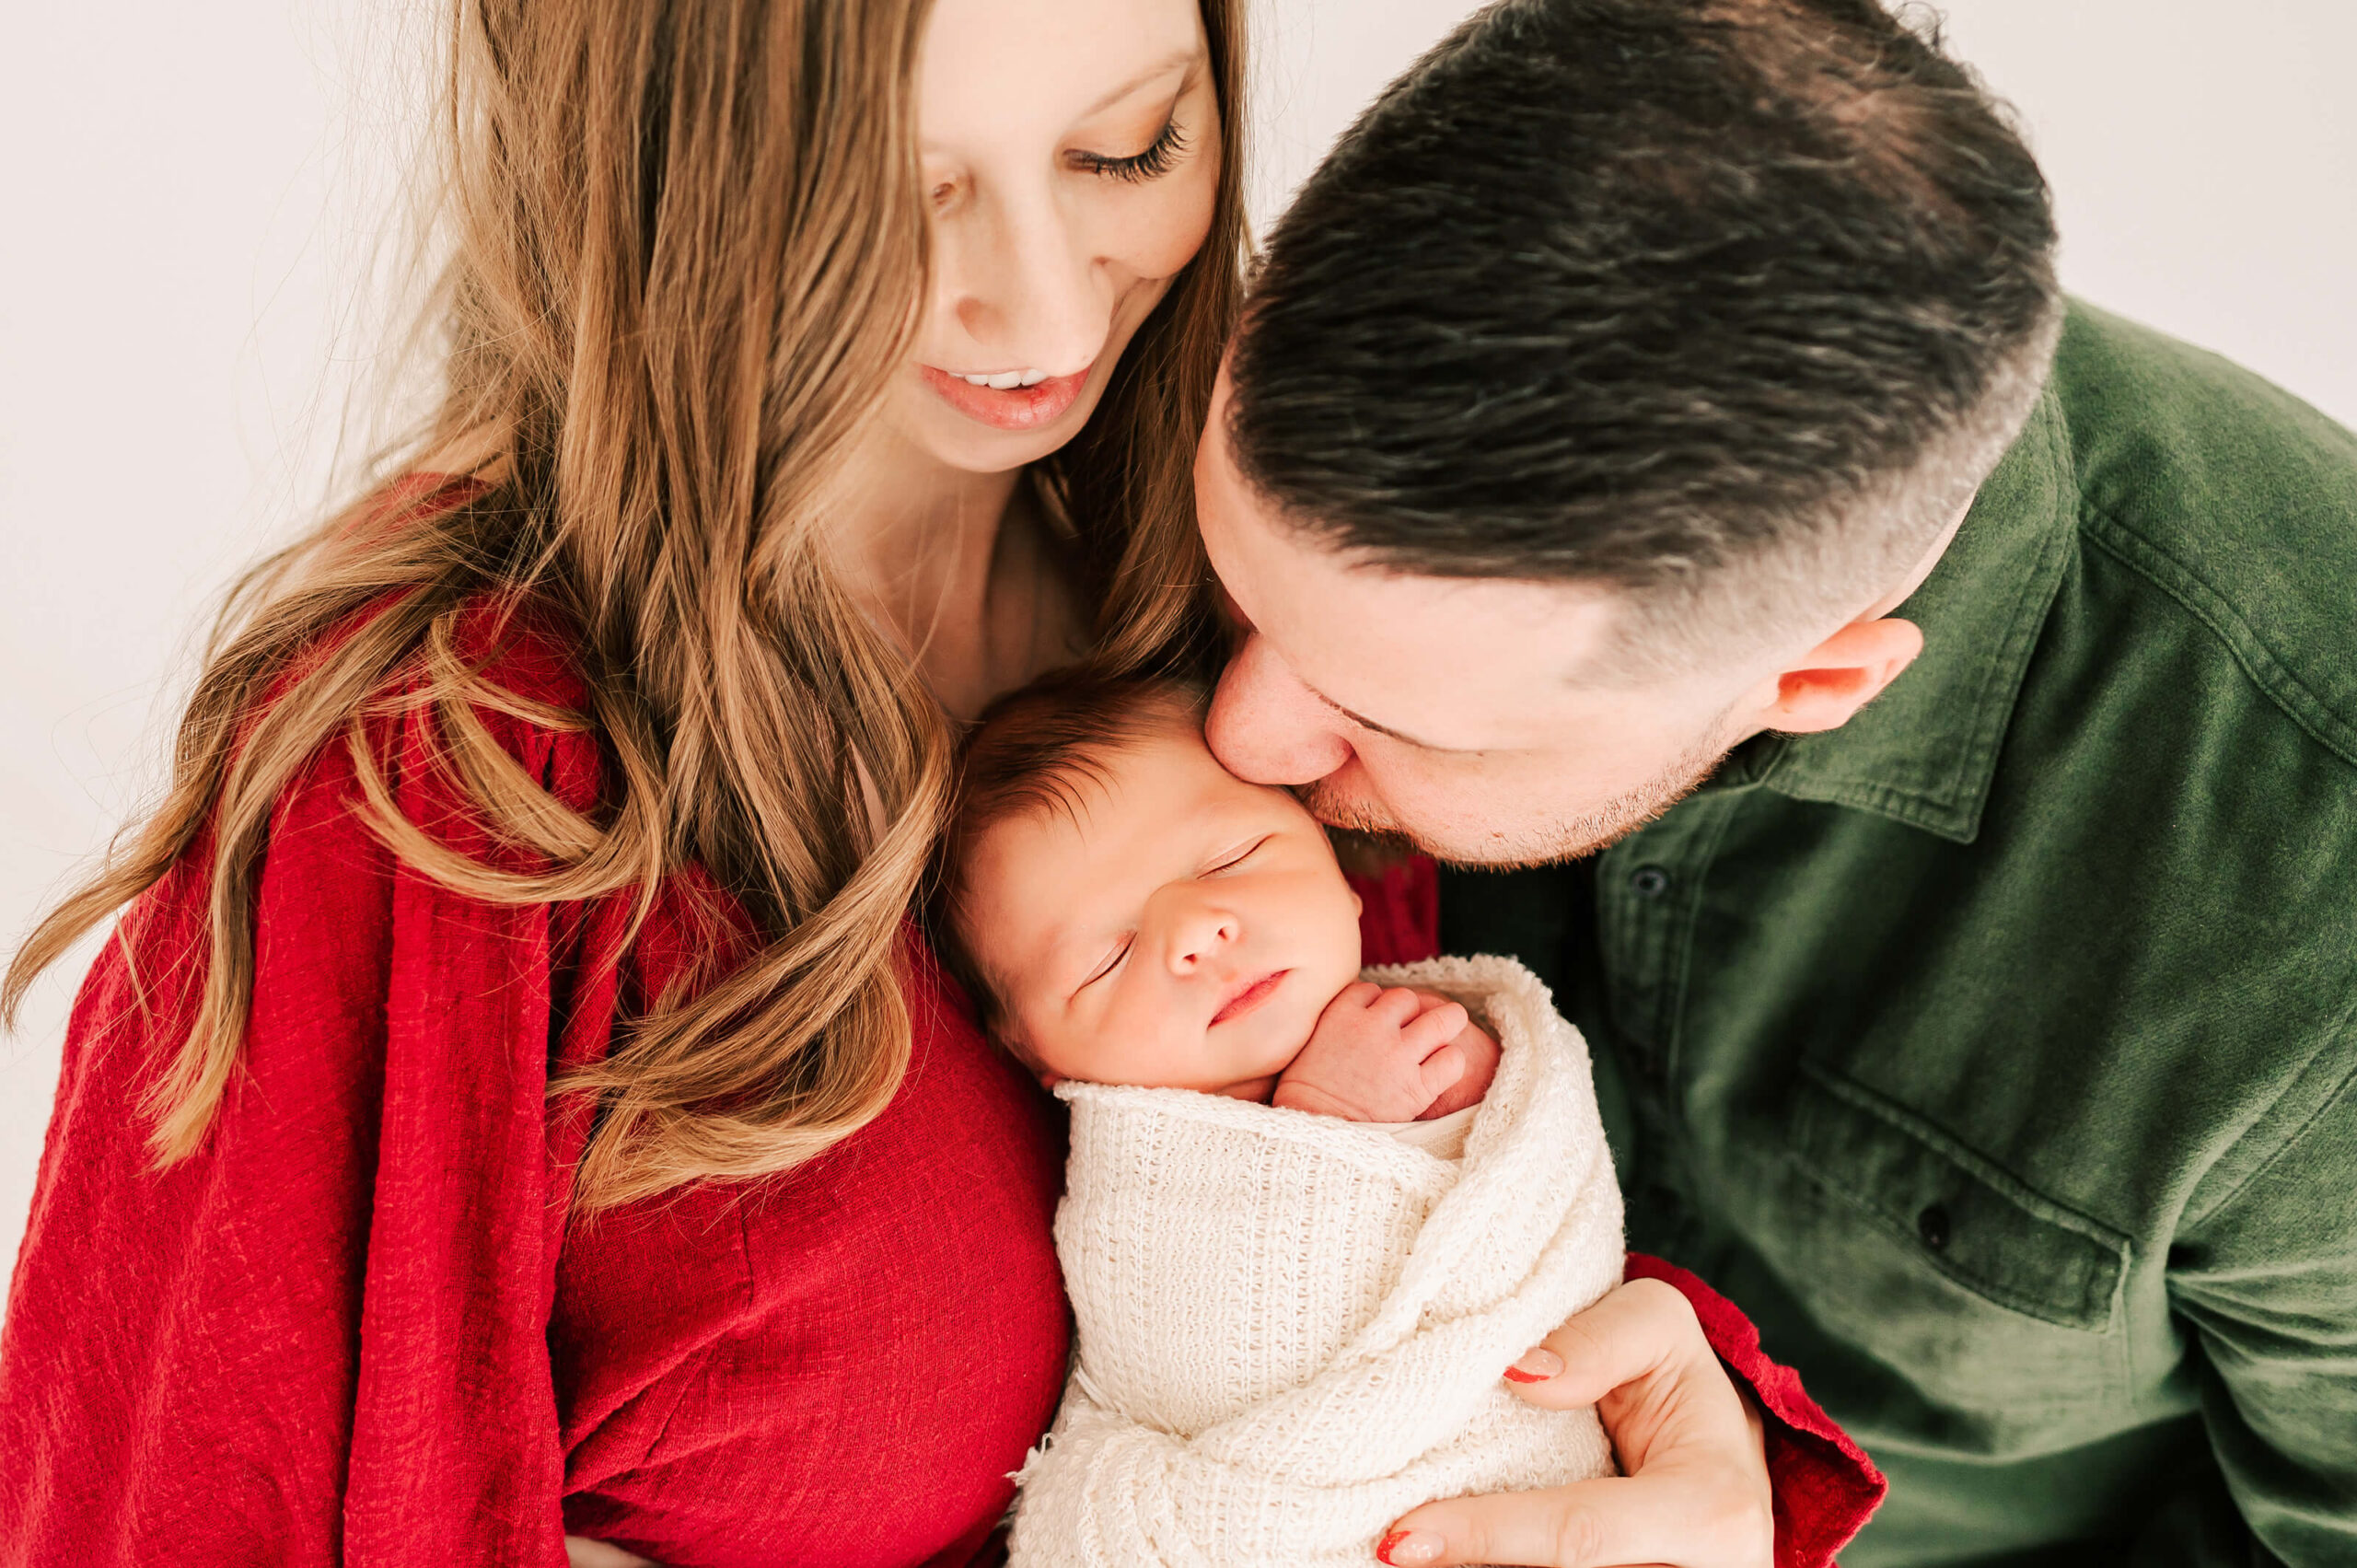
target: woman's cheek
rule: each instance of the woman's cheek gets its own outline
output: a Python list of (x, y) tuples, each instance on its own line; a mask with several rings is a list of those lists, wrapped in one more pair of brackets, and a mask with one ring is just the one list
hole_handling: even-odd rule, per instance
[(1118, 195), (1127, 208), (1120, 218), (1123, 227), (1116, 260), (1140, 282), (1165, 285), (1200, 251), (1208, 235), (1215, 209), (1218, 191), (1220, 151), (1216, 135), (1190, 155), (1184, 166), (1163, 180), (1120, 191)]
[(1201, 250), (1209, 233), (1216, 197), (1216, 170), (1208, 158), (1199, 158), (1190, 165), (1183, 190), (1172, 192), (1167, 203), (1141, 227), (1134, 270), (1143, 276), (1167, 280), (1182, 269)]

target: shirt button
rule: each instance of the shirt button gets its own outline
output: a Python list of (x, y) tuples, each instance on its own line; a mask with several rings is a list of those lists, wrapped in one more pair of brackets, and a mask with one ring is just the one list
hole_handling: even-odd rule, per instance
[(1917, 1217), (1918, 1234), (1924, 1245), (1933, 1251), (1943, 1251), (1949, 1243), (1951, 1231), (1949, 1215), (1944, 1205), (1935, 1202), (1925, 1207)]
[(1658, 898), (1669, 889), (1671, 879), (1669, 873), (1659, 865), (1648, 865), (1637, 868), (1631, 875), (1630, 880), (1631, 890), (1639, 898), (1649, 900)]

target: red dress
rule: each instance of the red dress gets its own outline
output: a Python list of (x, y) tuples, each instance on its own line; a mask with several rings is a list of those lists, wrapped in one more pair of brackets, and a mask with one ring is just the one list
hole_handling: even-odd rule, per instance
[[(618, 952), (623, 903), (494, 908), (455, 895), (394, 861), (354, 816), (351, 761), (331, 744), (279, 803), (261, 884), (254, 1011), (242, 1070), (200, 1153), (163, 1172), (149, 1168), (140, 1097), (189, 1026), (203, 947), (207, 852), (200, 850), (134, 906), (81, 990), (0, 1350), (0, 1562), (11, 1564), (562, 1564), (567, 1527), (676, 1565), (954, 1565), (985, 1553), (1025, 1451), (1049, 1422), (1065, 1369), (1068, 1329), (1048, 1228), (1060, 1185), (1062, 1133), (1051, 1104), (980, 1036), (962, 1000), (913, 939), (902, 965), (915, 1031), (914, 1065), (889, 1109), (864, 1131), (796, 1171), (738, 1188), (696, 1188), (580, 1225), (564, 1217), (569, 1172), (586, 1132), (580, 1113), (543, 1103), (551, 1068), (605, 1051), (617, 1023), (688, 967), (741, 944), (696, 878), (683, 877), (627, 954)], [(1770, 1411), (1782, 1568), (1825, 1562), (1879, 1495), (1879, 1479), (1708, 1291), (1679, 1275), (1722, 1353)], [(426, 761), (424, 718), (372, 731), (407, 814), (472, 854), (516, 865)], [(493, 734), (557, 797), (586, 809), (599, 788), (595, 742), (483, 710)], [(542, 627), (500, 653), (492, 678), (540, 703), (578, 704), (563, 638)], [(1413, 867), (1371, 904), (1371, 958), (1407, 958), (1432, 917), (1428, 873)], [(143, 1011), (128, 982), (134, 958), (153, 986)]]

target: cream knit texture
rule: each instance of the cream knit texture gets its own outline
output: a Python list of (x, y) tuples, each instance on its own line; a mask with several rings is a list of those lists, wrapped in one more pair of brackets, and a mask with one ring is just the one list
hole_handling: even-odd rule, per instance
[(1511, 959), (1480, 957), (1366, 970), (1367, 980), (1434, 989), (1462, 1000), (1494, 1030), (1503, 1056), (1458, 1162), (1443, 1160), (1362, 1123), (1188, 1091), (1065, 1083), (1055, 1091), (1072, 1106), (1072, 1154), (1055, 1237), (1077, 1324), (1075, 1365), (1055, 1427), (1021, 1469), (1010, 1555), (1016, 1568), (1364, 1567), (1390, 1520), (1440, 1496), (1546, 1487), (1612, 1473), (1610, 1452), (1593, 1411), (1541, 1411), (1509, 1393), (1502, 1371), (1554, 1328), (1620, 1283), (1624, 1263), (1620, 1202), (1598, 1117), (1585, 1047), (1535, 977)]

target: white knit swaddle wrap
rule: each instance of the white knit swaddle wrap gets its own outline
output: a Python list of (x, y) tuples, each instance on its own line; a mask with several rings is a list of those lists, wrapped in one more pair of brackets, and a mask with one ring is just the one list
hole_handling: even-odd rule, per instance
[(1508, 1392), (1502, 1371), (1562, 1322), (1620, 1283), (1624, 1264), (1620, 1202), (1597, 1115), (1585, 1046), (1531, 973), (1510, 959), (1480, 957), (1367, 970), (1368, 980), (1434, 989), (1463, 1000), (1494, 1029), (1504, 1054), (1458, 1162), (1445, 1161), (1363, 1124), (1194, 1092), (1065, 1083), (1056, 1092), (1072, 1104), (1072, 1157), (1054, 1233), (1077, 1323), (1077, 1363), (1053, 1432), (1021, 1471), (1011, 1559), (1019, 1568), (1364, 1564), (1391, 1519), (1440, 1496), (1543, 1487), (1612, 1473), (1610, 1452), (1592, 1411), (1540, 1411)]

